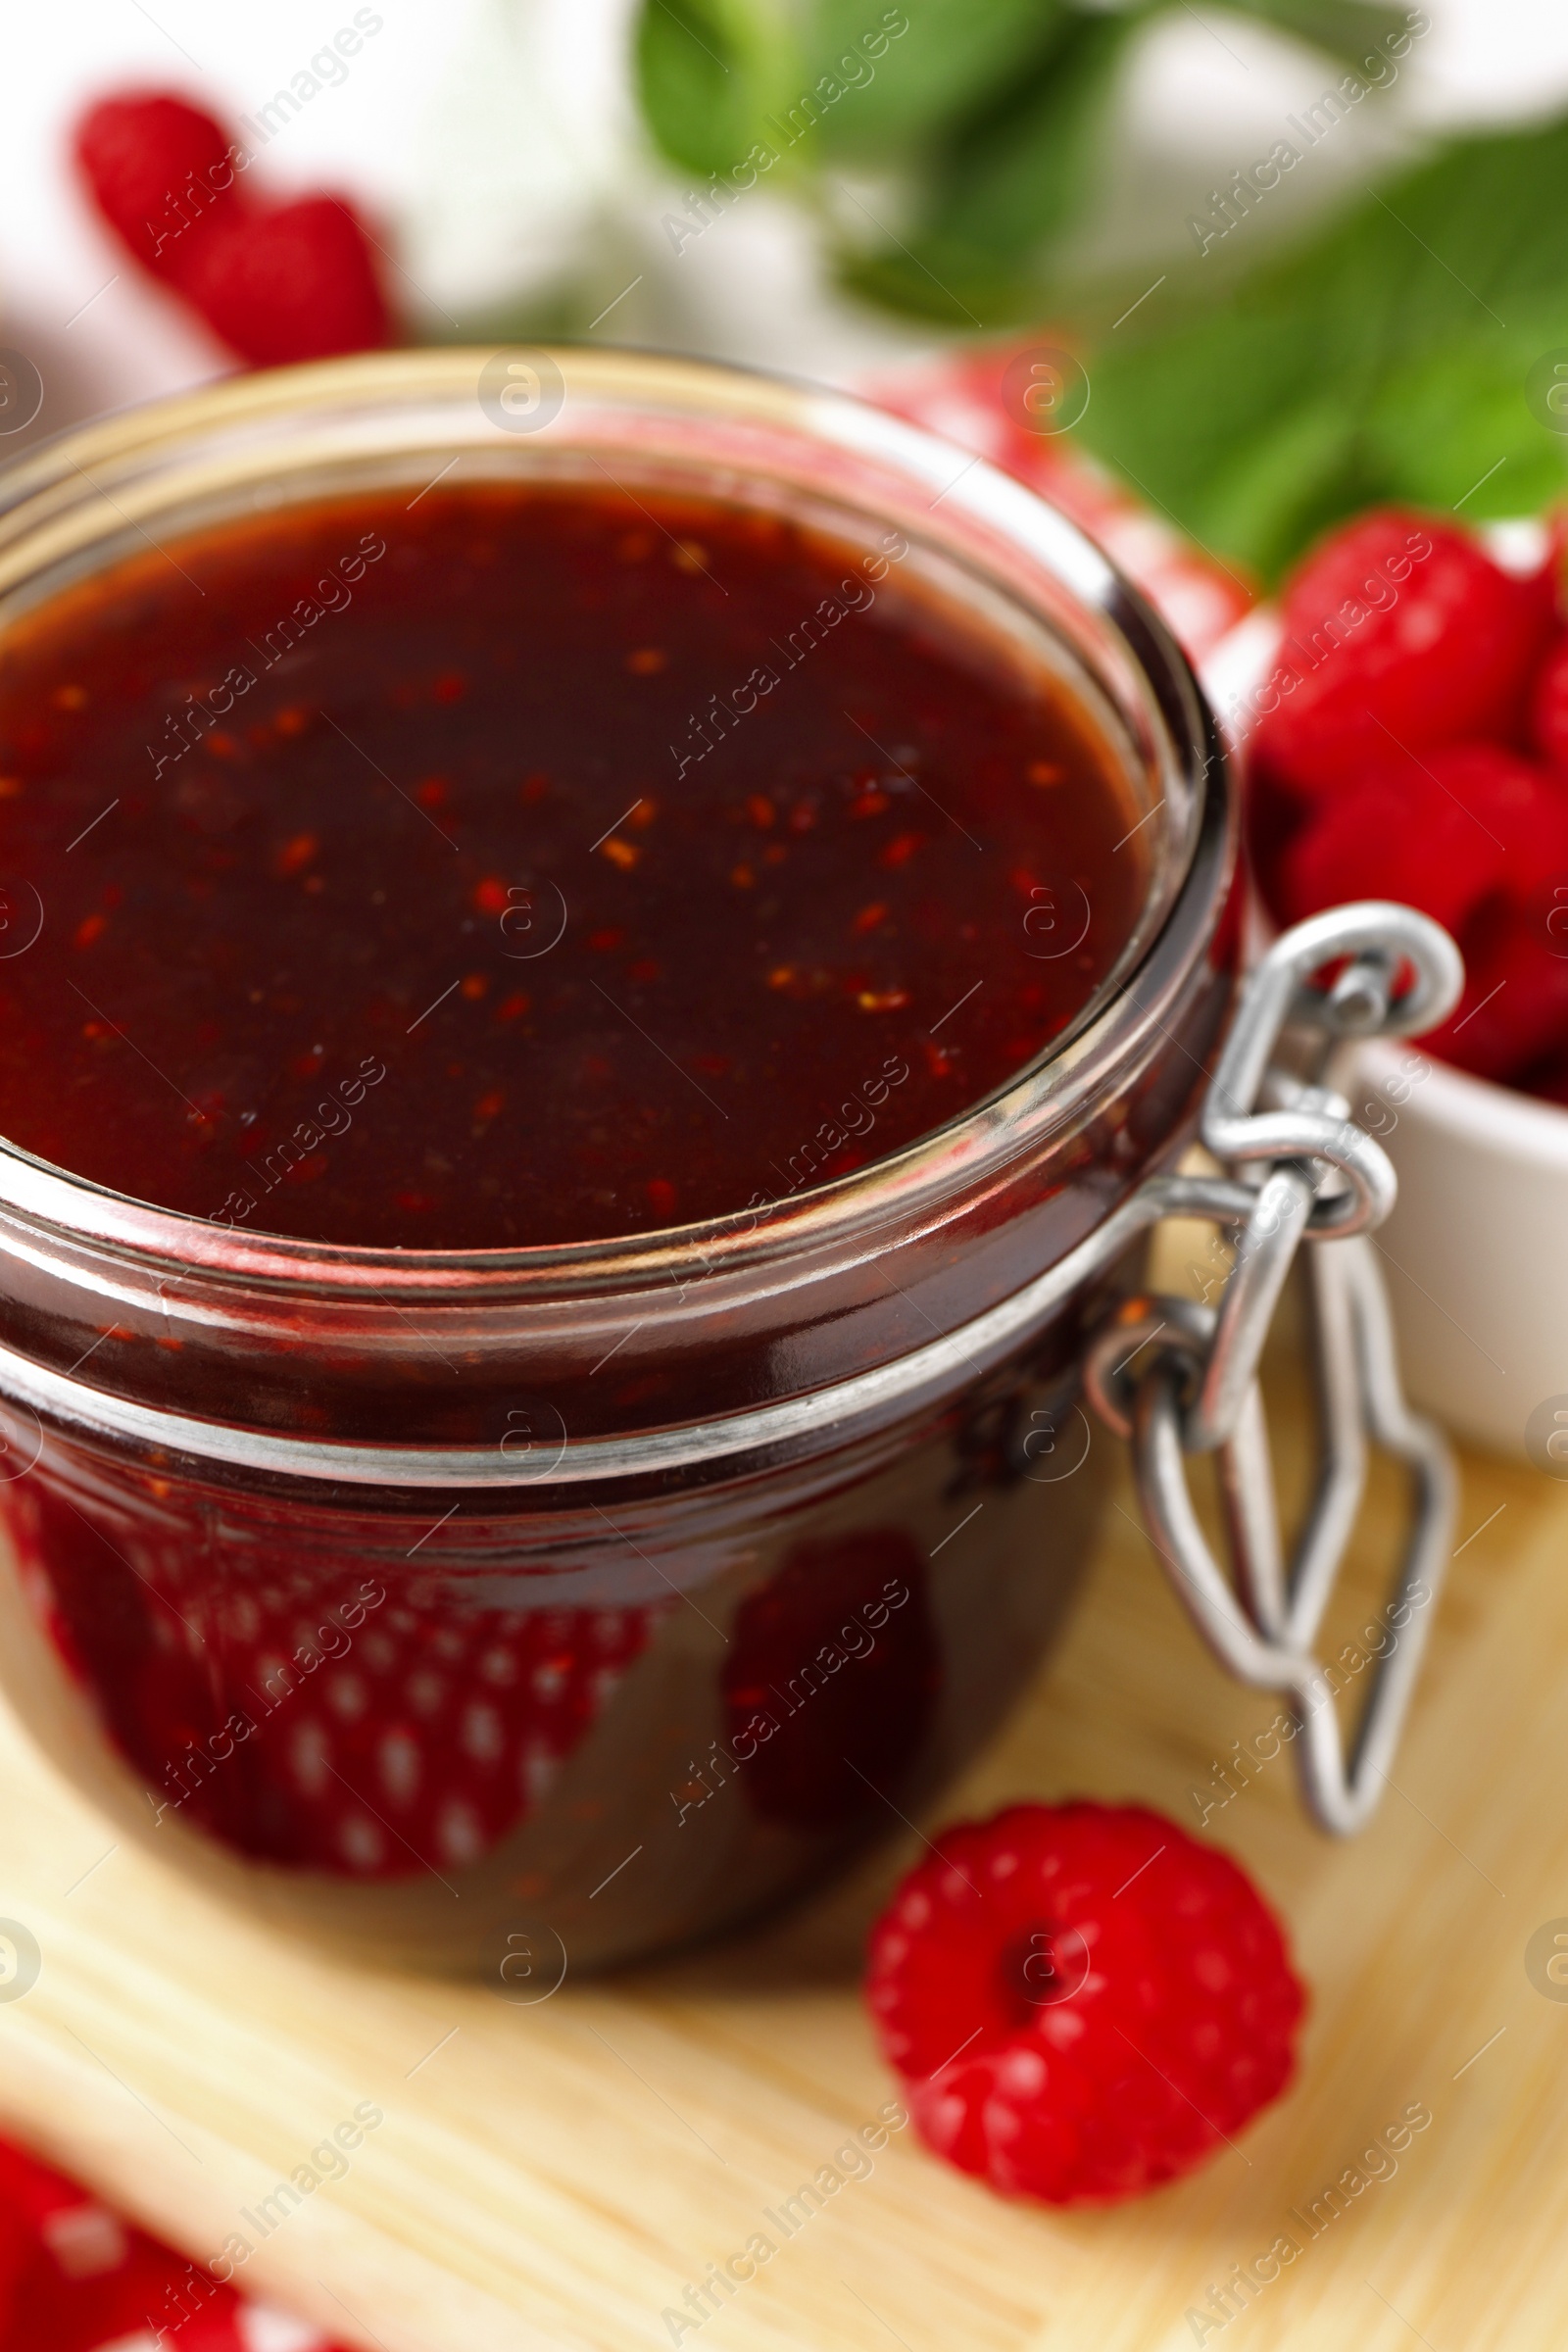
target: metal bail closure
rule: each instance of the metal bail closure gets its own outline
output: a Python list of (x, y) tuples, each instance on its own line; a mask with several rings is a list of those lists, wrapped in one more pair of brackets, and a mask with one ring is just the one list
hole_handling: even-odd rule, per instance
[[(1251, 1208), (1210, 1211), (1234, 1229), (1235, 1257), (1216, 1309), (1175, 1297), (1130, 1298), (1098, 1332), (1086, 1352), (1085, 1386), (1102, 1419), (1129, 1442), (1145, 1524), (1182, 1602), (1215, 1654), (1243, 1682), (1289, 1697), (1303, 1798), (1322, 1828), (1344, 1836), (1360, 1830), (1377, 1806), (1399, 1737), (1451, 1546), (1456, 1481), (1446, 1438), (1408, 1408), (1400, 1386), (1386, 1295), (1369, 1235), (1395, 1201), (1395, 1173), (1380, 1146), (1349, 1120), (1348, 1102), (1323, 1082), (1337, 1046), (1353, 1036), (1416, 1034), (1439, 1023), (1460, 996), (1464, 971), (1453, 941), (1432, 920), (1394, 903), (1364, 902), (1320, 914), (1283, 934), (1248, 980), (1203, 1106), (1201, 1141), (1244, 1187)], [(1378, 1619), (1371, 1685), (1348, 1755), (1335, 1702), (1341, 1678), (1313, 1649), (1364, 1494), (1369, 1441), (1407, 1465), (1411, 1480), (1411, 1519), (1401, 1560)], [(1272, 1314), (1299, 1244), (1309, 1242), (1307, 1294), (1320, 1451), (1312, 1498), (1287, 1564), (1257, 1369)], [(1193, 1503), (1184, 1456), (1215, 1453), (1231, 1573), (1216, 1560)]]

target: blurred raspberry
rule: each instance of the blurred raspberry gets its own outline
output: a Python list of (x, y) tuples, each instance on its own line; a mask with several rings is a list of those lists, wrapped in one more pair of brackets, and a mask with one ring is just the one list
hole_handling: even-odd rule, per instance
[(1538, 677), (1532, 707), (1531, 732), (1535, 746), (1550, 764), (1568, 777), (1568, 636), (1563, 636), (1551, 648)]
[(1506, 889), (1521, 906), (1545, 879), (1568, 881), (1568, 787), (1545, 771), (1491, 744), (1466, 743), (1433, 750), (1419, 759), (1393, 751), (1368, 760), (1346, 791), (1309, 811), (1279, 859), (1275, 893), (1279, 916), (1289, 922), (1348, 900), (1387, 897), (1418, 907), (1456, 933), (1491, 893)]
[(138, 261), (180, 294), (240, 358), (256, 366), (283, 365), (385, 346), (391, 339), (391, 322), (368, 233), (350, 202), (321, 192), (280, 205), (269, 205), (240, 174), (248, 161), (242, 143), (229, 144), (219, 122), (169, 93), (138, 93), (101, 102), (83, 118), (76, 135), (77, 157), (99, 210)]
[(1464, 997), (1448, 1021), (1422, 1041), (1432, 1053), (1472, 1074), (1541, 1093), (1537, 1067), (1568, 1058), (1568, 941), (1547, 930), (1548, 908), (1537, 909), (1541, 919), (1533, 921), (1512, 898), (1498, 896), (1489, 904), (1459, 937), (1467, 967)]
[(1530, 687), (1554, 625), (1555, 562), (1524, 579), (1503, 571), (1463, 532), (1398, 510), (1378, 510), (1331, 535), (1303, 564), (1283, 600), (1286, 636), (1278, 666), (1296, 679), (1258, 725), (1252, 749), (1259, 783), (1311, 799), (1351, 790), (1361, 766), (1400, 746), (1417, 753), (1466, 737), (1523, 743)]
[(934, 1853), (906, 1878), (872, 1934), (866, 1992), (885, 2054), (906, 2079), (911, 2116), (933, 2149), (1001, 2191), (1061, 2203), (1122, 2199), (1193, 2170), (1289, 2085), (1304, 1999), (1277, 1922), (1237, 1864), (1152, 1811), (1081, 1802), (1058, 1807), (1022, 1805), (944, 1833)]
[(180, 283), (212, 221), (240, 207), (235, 166), (225, 134), (216, 119), (171, 94), (135, 93), (99, 102), (79, 121), (75, 140), (76, 157), (100, 212), (142, 265), (172, 282)]
[(203, 244), (184, 290), (215, 330), (242, 358), (256, 366), (275, 366), (385, 346), (390, 339), (390, 322), (366, 233), (351, 204), (324, 193), (263, 212), (235, 215), (217, 226)]

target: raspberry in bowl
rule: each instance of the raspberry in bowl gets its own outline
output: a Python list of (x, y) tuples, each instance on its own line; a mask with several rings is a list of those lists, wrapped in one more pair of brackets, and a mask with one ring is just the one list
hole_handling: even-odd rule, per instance
[(1022, 488), (858, 403), (652, 356), (407, 353), (247, 378), (111, 421), (14, 467), (0, 491), (0, 738), (8, 954), (0, 957), (0, 1364), (8, 1689), (41, 1740), (117, 1819), (236, 1899), (384, 1961), (490, 1972), (514, 1990), (714, 1929), (805, 1886), (935, 1793), (993, 1729), (1058, 1625), (1093, 1528), (1105, 1450), (1076, 1401), (1080, 1337), (1104, 1267), (1073, 1255), (1184, 1142), (1234, 987), (1233, 825), (1223, 760), (1181, 656), (1088, 541)]
[(1399, 1175), (1398, 1202), (1379, 1243), (1413, 1397), (1471, 1439), (1561, 1468), (1534, 1445), (1535, 1422), (1568, 1399), (1568, 1286), (1557, 1278), (1568, 1167), (1568, 636), (1563, 619), (1561, 532), (1544, 524), (1503, 525), (1480, 536), (1419, 514), (1385, 509), (1331, 533), (1287, 585), (1278, 627), (1219, 658), (1242, 691), (1229, 697), (1249, 745), (1249, 835), (1260, 897), (1271, 920), (1286, 924), (1351, 895), (1392, 897), (1431, 914), (1452, 932), (1465, 956), (1466, 992), (1441, 1027), (1409, 1046), (1376, 1042), (1358, 1049), (1352, 1114), (1385, 1144)]

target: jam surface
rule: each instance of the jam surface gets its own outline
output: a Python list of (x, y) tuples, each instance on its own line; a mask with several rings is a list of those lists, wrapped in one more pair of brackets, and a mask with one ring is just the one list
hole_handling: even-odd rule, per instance
[(657, 493), (446, 481), (297, 507), (151, 546), (7, 626), (0, 650), (0, 1135), (46, 1161), (139, 1200), (248, 1230), (352, 1246), (506, 1249), (629, 1236), (790, 1199), (899, 1150), (981, 1102), (1061, 1034), (1110, 971), (1137, 922), (1148, 879), (1136, 808), (1067, 689), (1004, 658), (915, 580), (916, 560), (896, 531), (858, 547), (779, 516)]

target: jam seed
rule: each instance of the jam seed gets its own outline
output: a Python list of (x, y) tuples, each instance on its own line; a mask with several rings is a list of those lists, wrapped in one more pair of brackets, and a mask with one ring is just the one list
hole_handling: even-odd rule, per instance
[(318, 855), (319, 845), (318, 836), (306, 832), (292, 837), (277, 854), (274, 859), (274, 871), (281, 877), (291, 876), (310, 864)]
[(851, 927), (852, 935), (863, 935), (875, 930), (887, 921), (889, 910), (886, 903), (871, 903), (860, 909), (854, 918)]
[(100, 937), (107, 925), (107, 918), (103, 913), (95, 912), (85, 917), (78, 925), (74, 935), (74, 944), (79, 949), (87, 949)]
[(489, 983), (487, 978), (482, 974), (474, 973), (465, 977), (461, 984), (461, 994), (466, 1000), (474, 1001), (482, 998), (487, 992)]
[(627, 656), (625, 666), (633, 675), (646, 676), (655, 675), (664, 669), (667, 663), (667, 656), (661, 648), (647, 647), (635, 650)]
[(882, 1012), (901, 1009), (909, 1004), (909, 992), (896, 987), (882, 991), (862, 990), (858, 994), (857, 1002), (860, 1009), (875, 1012)]
[(676, 1195), (674, 1185), (662, 1177), (648, 1180), (645, 1189), (651, 1205), (659, 1215), (667, 1219), (675, 1212)]
[(886, 869), (895, 870), (904, 866), (922, 845), (922, 836), (912, 832), (904, 832), (894, 837), (879, 854), (879, 861)]
[(773, 803), (765, 795), (754, 794), (747, 799), (746, 807), (753, 823), (760, 829), (770, 829), (777, 819)]
[(500, 877), (492, 875), (483, 878), (472, 892), (472, 903), (478, 911), (486, 914), (502, 915), (511, 904), (507, 885)]
[(601, 854), (623, 871), (630, 871), (638, 862), (642, 853), (636, 846), (622, 841), (612, 835), (600, 844)]
[(1028, 763), (1025, 772), (1028, 782), (1039, 787), (1050, 787), (1065, 781), (1068, 771), (1062, 764), (1041, 760), (1035, 760)]

